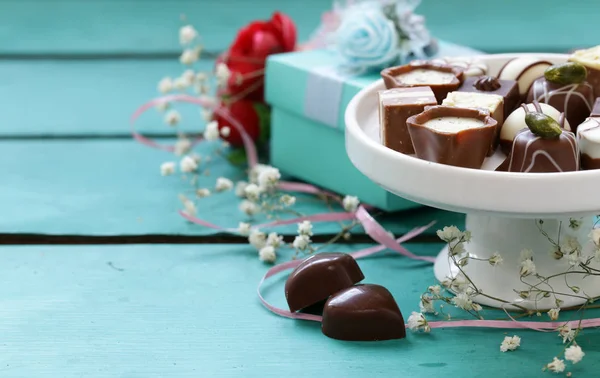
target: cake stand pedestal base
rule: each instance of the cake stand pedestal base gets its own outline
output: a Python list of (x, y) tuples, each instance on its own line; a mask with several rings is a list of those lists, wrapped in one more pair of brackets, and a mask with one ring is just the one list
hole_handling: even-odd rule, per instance
[[(593, 224), (593, 218), (535, 219), (524, 219), (468, 214), (466, 220), (466, 229), (472, 232), (472, 241), (464, 245), (471, 258), (462, 269), (481, 293), (472, 299), (483, 305), (513, 309), (508, 303), (517, 304), (528, 309), (540, 311), (558, 307), (565, 308), (580, 305), (586, 302), (586, 298), (600, 296), (600, 276), (584, 276), (580, 267), (570, 265), (567, 254), (557, 260), (554, 255), (555, 243), (566, 246), (561, 250), (566, 251), (580, 243), (582, 256), (593, 256), (594, 247), (588, 236)], [(438, 256), (434, 266), (435, 276), (440, 282), (457, 276), (459, 269), (450, 258), (447, 245)], [(522, 249), (531, 249), (537, 275), (533, 274), (525, 277), (520, 276), (521, 254)], [(487, 260), (496, 252), (501, 254), (503, 261), (499, 266), (492, 266)], [(595, 261), (589, 264), (594, 270), (599, 268)], [(523, 292), (529, 292), (529, 297), (523, 298)], [(544, 290), (551, 293), (544, 297)], [(557, 306), (557, 298), (563, 302)]]

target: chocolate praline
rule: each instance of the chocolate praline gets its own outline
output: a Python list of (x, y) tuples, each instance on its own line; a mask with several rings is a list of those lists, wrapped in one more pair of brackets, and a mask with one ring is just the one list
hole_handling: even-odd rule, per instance
[(583, 122), (579, 127), (577, 131), (577, 136), (581, 157), (581, 167), (585, 170), (600, 169), (600, 117), (590, 117)]
[[(447, 106), (426, 107), (424, 112), (409, 118), (407, 121), (416, 156), (421, 159), (433, 162), (467, 168), (479, 169), (488, 153), (496, 134), (497, 121), (493, 119), (488, 111), (472, 108), (463, 108)], [(428, 122), (437, 118), (441, 119), (445, 117), (455, 118), (478, 121), (481, 126), (461, 129), (457, 131), (445, 131), (437, 130), (427, 126)]]
[(519, 93), (517, 82), (513, 80), (504, 79), (504, 80), (489, 76), (479, 76), (477, 77), (468, 77), (459, 88), (458, 91), (465, 92), (473, 92), (487, 94), (493, 94), (501, 96), (503, 99), (503, 119), (498, 119), (497, 121), (502, 124), (511, 112), (518, 107), (521, 97)]
[(349, 287), (363, 280), (364, 276), (360, 268), (354, 258), (348, 254), (340, 253), (320, 253), (309, 257), (294, 269), (287, 279), (285, 286), (285, 294), (290, 311), (294, 312), (308, 307), (326, 299), (335, 292)]
[[(403, 87), (408, 87), (429, 86), (434, 93), (438, 104), (440, 104), (449, 92), (456, 90), (462, 83), (464, 79), (464, 74), (461, 69), (447, 64), (434, 63), (430, 61), (412, 61), (409, 64), (388, 68), (381, 71), (381, 76), (387, 89)], [(415, 70), (434, 71), (442, 73), (449, 74), (449, 80), (440, 83), (436, 80), (427, 81), (423, 80), (418, 83), (405, 83), (397, 77)]]
[(391, 293), (383, 286), (371, 284), (363, 284), (345, 289), (331, 296), (325, 304), (323, 312), (322, 333), (331, 338), (348, 341), (377, 341), (406, 338), (406, 333), (404, 319), (398, 306)]

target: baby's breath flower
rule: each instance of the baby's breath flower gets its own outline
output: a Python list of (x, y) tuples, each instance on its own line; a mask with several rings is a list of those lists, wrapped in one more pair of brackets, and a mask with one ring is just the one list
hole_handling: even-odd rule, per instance
[(270, 166), (262, 164), (257, 164), (249, 170), (249, 179), (250, 183), (258, 184), (258, 178), (261, 172), (266, 169), (271, 168)]
[(160, 167), (160, 171), (162, 176), (167, 176), (171, 175), (175, 172), (175, 168), (176, 166), (174, 162), (164, 162)]
[(513, 351), (517, 349), (520, 346), (521, 338), (515, 335), (511, 337), (509, 336), (505, 336), (505, 337), (501, 344), (500, 349), (502, 352)]
[(181, 138), (176, 141), (174, 147), (174, 153), (178, 156), (184, 155), (190, 151), (192, 147), (192, 144), (190, 140), (186, 138)]
[(204, 138), (208, 141), (215, 141), (219, 139), (220, 139), (218, 125), (217, 121), (212, 121), (207, 124), (203, 134)]
[(183, 77), (179, 77), (174, 80), (174, 85), (173, 83), (174, 89), (181, 91), (185, 90), (189, 85), (187, 81)]
[(473, 303), (472, 305), (472, 309), (477, 312), (483, 311), (482, 310), (482, 306), (477, 303)]
[(532, 260), (533, 258), (533, 251), (530, 249), (523, 249), (520, 254), (520, 262), (522, 262), (529, 259)]
[(567, 342), (568, 341), (572, 341), (575, 337), (575, 331), (571, 329), (571, 328), (568, 324), (558, 328), (558, 336), (563, 338), (563, 344)]
[(563, 243), (561, 245), (561, 250), (568, 254), (577, 254), (581, 252), (582, 248), (582, 247), (577, 238), (570, 235), (566, 235), (563, 239)]
[(433, 285), (428, 287), (428, 291), (432, 294), (438, 296), (441, 294), (441, 289), (440, 285)]
[(270, 263), (274, 263), (276, 259), (276, 255), (275, 248), (267, 245), (259, 250), (259, 259), (264, 262)]
[(198, 166), (196, 160), (189, 156), (185, 156), (181, 159), (180, 164), (180, 170), (185, 173), (189, 173), (197, 170)]
[(565, 359), (575, 364), (581, 361), (585, 354), (582, 350), (580, 346), (576, 345), (570, 345), (565, 351)]
[(431, 329), (426, 319), (422, 313), (412, 312), (408, 319), (407, 324), (408, 328), (413, 331), (422, 330), (425, 332), (430, 332)]
[(360, 203), (359, 199), (355, 196), (346, 195), (343, 199), (342, 202), (343, 207), (345, 211), (350, 212), (355, 212), (357, 209)]
[(285, 194), (280, 197), (280, 201), (284, 206), (289, 207), (294, 205), (296, 201), (296, 197)]
[(554, 309), (550, 309), (547, 314), (548, 314), (549, 318), (553, 321), (557, 320), (559, 316), (560, 310), (560, 308), (552, 308)]
[(430, 294), (422, 294), (421, 297), (419, 305), (421, 313), (436, 313), (435, 309), (433, 305), (433, 296)]
[(231, 190), (233, 187), (233, 183), (230, 179), (222, 177), (218, 177), (216, 181), (215, 189), (217, 192), (221, 192)]
[(215, 75), (217, 79), (218, 86), (222, 87), (227, 84), (228, 79), (229, 80), (231, 73), (229, 69), (226, 64), (222, 63), (218, 63), (215, 70)]
[(205, 188), (201, 188), (196, 190), (196, 196), (199, 198), (204, 198), (210, 196), (211, 193), (209, 189)]
[(175, 126), (181, 121), (181, 117), (180, 113), (176, 110), (171, 110), (165, 115), (164, 122), (171, 126)]
[(248, 184), (245, 188), (244, 190), (245, 196), (248, 200), (255, 202), (260, 198), (261, 193), (261, 189), (255, 184)]
[(197, 61), (199, 58), (199, 50), (195, 49), (185, 49), (181, 55), (180, 58), (180, 62), (185, 65), (190, 65)]
[(186, 82), (186, 86), (189, 86), (193, 84), (195, 80), (195, 74), (193, 70), (189, 69), (186, 69), (181, 76), (181, 79)]
[(553, 361), (552, 362), (547, 364), (546, 368), (556, 373), (560, 373), (564, 371), (565, 367), (565, 365), (564, 360), (554, 357)]
[(276, 232), (272, 232), (268, 235), (266, 243), (268, 246), (272, 246), (274, 248), (279, 248), (283, 243), (283, 236), (278, 235)]
[(452, 302), (455, 306), (464, 310), (468, 311), (473, 309), (473, 303), (471, 299), (468, 294), (464, 293), (458, 293), (453, 299), (452, 297)]
[(312, 236), (313, 234), (312, 229), (313, 227), (310, 221), (306, 220), (301, 223), (298, 224), (298, 233), (299, 235), (303, 235)]
[(560, 246), (553, 245), (551, 248), (550, 252), (552, 257), (557, 260), (559, 260), (564, 257), (564, 254), (561, 249)]
[(576, 219), (570, 218), (569, 221), (569, 228), (574, 229), (572, 230), (577, 230), (581, 227), (582, 223), (582, 220), (580, 219)]
[(590, 238), (596, 246), (600, 246), (600, 227), (592, 230), (589, 235)]
[(240, 222), (238, 227), (238, 231), (240, 234), (245, 236), (250, 234), (251, 230), (251, 226), (249, 223), (241, 222)]
[(531, 259), (527, 259), (523, 261), (522, 261), (520, 265), (520, 276), (525, 277), (536, 273), (536, 267), (532, 260)]
[(463, 233), (455, 226), (446, 226), (441, 230), (437, 230), (436, 233), (439, 238), (443, 241), (447, 242), (448, 243), (455, 240), (460, 239)]
[(159, 102), (155, 107), (159, 112), (164, 112), (168, 109), (169, 109), (170, 104), (168, 103), (170, 102), (164, 101), (163, 102)]
[(184, 206), (184, 208), (183, 212), (189, 216), (195, 216), (197, 212), (197, 210), (194, 202), (184, 197), (182, 197), (182, 202)]
[(299, 235), (297, 236), (296, 236), (293, 242), (293, 247), (298, 250), (304, 250), (308, 248), (311, 242), (311, 240), (309, 236), (305, 235)]
[(247, 200), (243, 200), (240, 205), (240, 210), (247, 215), (251, 216), (256, 214), (260, 212), (260, 207), (256, 204), (252, 202)]
[(265, 233), (257, 229), (255, 229), (250, 232), (250, 234), (248, 238), (249, 243), (253, 246), (258, 250), (266, 246), (266, 239), (267, 237)]
[(220, 132), (221, 136), (225, 137), (225, 138), (229, 136), (231, 132), (231, 131), (230, 127), (226, 126), (220, 129)]
[(196, 81), (201, 82), (202, 82), (206, 81), (208, 77), (206, 73), (204, 72), (198, 72), (196, 75)]
[(211, 121), (213, 117), (213, 111), (207, 108), (202, 108), (201, 111), (202, 119), (207, 122), (209, 122)]
[(245, 193), (245, 188), (246, 188), (248, 184), (247, 182), (242, 180), (237, 182), (235, 188), (235, 195), (242, 198), (245, 198), (246, 194)]
[(181, 44), (184, 45), (190, 44), (192, 42), (198, 37), (198, 33), (195, 28), (191, 25), (188, 25), (181, 27), (179, 31), (179, 39)]
[(281, 177), (281, 175), (278, 169), (273, 167), (269, 167), (260, 172), (258, 179), (258, 183), (261, 188), (272, 188), (276, 186), (278, 182)]
[(501, 255), (497, 252), (496, 252), (494, 253), (493, 253), (489, 260), (489, 264), (493, 266), (497, 266), (502, 264), (503, 263), (503, 259)]
[(157, 87), (159, 92), (163, 94), (170, 93), (173, 89), (174, 84), (172, 78), (170, 77), (164, 77), (164, 78), (160, 80)]

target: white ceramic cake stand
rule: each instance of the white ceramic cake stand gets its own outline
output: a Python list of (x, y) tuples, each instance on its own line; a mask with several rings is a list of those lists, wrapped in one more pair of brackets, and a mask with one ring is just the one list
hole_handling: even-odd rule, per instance
[[(583, 255), (593, 254), (593, 245), (588, 236), (592, 228), (594, 215), (600, 213), (600, 170), (557, 173), (518, 173), (493, 171), (505, 157), (500, 151), (486, 160), (481, 170), (456, 167), (429, 162), (385, 148), (380, 142), (379, 132), (377, 91), (385, 88), (383, 82), (379, 80), (358, 93), (349, 104), (345, 112), (346, 134), (346, 148), (350, 159), (359, 170), (376, 183), (392, 193), (415, 202), (442, 209), (466, 214), (466, 229), (472, 232), (472, 241), (465, 246), (470, 256), (480, 259), (487, 259), (496, 251), (504, 258), (503, 264), (495, 267), (484, 261), (471, 260), (463, 269), (481, 291), (490, 296), (531, 309), (547, 309), (556, 307), (555, 296), (538, 300), (522, 298), (518, 292), (529, 287), (520, 281), (520, 257), (522, 249), (531, 249), (538, 274), (545, 277), (564, 272), (569, 268), (568, 258), (557, 260), (551, 254), (552, 245), (538, 228), (539, 220), (543, 220), (542, 229), (554, 240), (564, 242), (568, 236), (576, 237), (583, 246)], [(538, 287), (546, 291), (551, 286), (555, 293), (566, 293), (571, 295), (557, 297), (563, 301), (561, 307), (569, 307), (584, 303), (587, 299), (571, 297), (574, 293), (570, 287), (579, 287), (579, 296), (600, 297), (600, 277), (572, 274), (553, 278)], [(568, 56), (559, 54), (497, 54), (478, 57), (489, 65), (489, 74), (495, 75), (507, 60), (524, 55), (535, 55), (555, 63), (564, 62)], [(446, 247), (438, 256), (434, 266), (435, 277), (439, 280), (455, 277), (459, 270), (449, 260), (448, 252)], [(501, 302), (479, 295), (474, 300), (487, 306), (502, 307)], [(578, 230), (569, 227), (571, 219), (583, 222)], [(523, 279), (531, 284), (539, 283), (539, 279), (530, 276)]]

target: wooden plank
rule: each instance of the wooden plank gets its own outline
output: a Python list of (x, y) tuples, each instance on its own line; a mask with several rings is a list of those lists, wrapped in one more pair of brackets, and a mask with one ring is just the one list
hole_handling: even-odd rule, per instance
[[(255, 288), (267, 268), (247, 246), (216, 245), (138, 246), (87, 246), (5, 247), (1, 249), (0, 275), (3, 280), (0, 311), (0, 372), (3, 377), (133, 377), (320, 377), (325, 372), (334, 372), (334, 376), (353, 378), (365, 376), (427, 378), (436, 376), (481, 377), (489, 375), (504, 377), (545, 377), (540, 368), (562, 351), (563, 345), (557, 335), (526, 330), (448, 329), (433, 330), (431, 334), (408, 334), (407, 339), (372, 343), (341, 342), (324, 337), (318, 324), (281, 318), (268, 312), (257, 300)], [(411, 311), (418, 310), (418, 295), (435, 282), (431, 266), (386, 253), (359, 262), (368, 282), (380, 284), (390, 289), (407, 319)], [(600, 366), (600, 354), (596, 345), (600, 331), (590, 328), (577, 339), (587, 356), (578, 364), (570, 368), (576, 377), (593, 377)], [(281, 307), (286, 306), (283, 292), (284, 276), (266, 284), (264, 292), (268, 300)], [(518, 334), (523, 340), (516, 352), (500, 353), (499, 346), (506, 334)], [(442, 246), (408, 244), (414, 253), (433, 255)], [(331, 248), (343, 252), (366, 247), (358, 245), (353, 247), (337, 246)]]
[[(290, 15), (297, 23), (301, 40), (308, 38), (319, 22), (321, 13), (331, 8), (331, 1), (323, 0), (287, 1), (263, 0), (220, 0), (217, 7), (212, 0), (172, 0), (168, 1), (142, 0), (100, 0), (81, 2), (66, 0), (45, 1), (41, 0), (3, 0), (0, 4), (0, 55), (13, 54), (118, 54), (129, 53), (154, 54), (167, 52), (177, 54), (179, 50), (177, 31), (180, 25), (180, 14), (185, 13), (203, 35), (206, 48), (215, 51), (226, 49), (233, 39), (237, 30), (252, 20), (269, 18), (272, 12), (278, 9)], [(544, 51), (561, 52), (575, 47), (596, 45), (597, 41), (594, 26), (582, 21), (600, 10), (600, 3), (594, 0), (571, 1), (566, 12), (564, 0), (538, 0), (532, 1), (510, 0), (492, 2), (467, 0), (437, 1), (425, 0), (416, 11), (426, 16), (428, 27), (438, 38), (490, 52), (523, 51)]]
[[(53, 141), (0, 141), (0, 167), (5, 185), (0, 185), (0, 233), (32, 233), (66, 235), (143, 235), (147, 234), (196, 235), (212, 233), (209, 229), (187, 223), (176, 213), (181, 207), (177, 194), (189, 190), (190, 185), (178, 176), (162, 177), (159, 173), (160, 163), (174, 159), (171, 154), (142, 146), (131, 140)], [(227, 227), (237, 227), (238, 223), (248, 219), (238, 210), (239, 202), (233, 192), (212, 195), (197, 202), (199, 215), (210, 222)], [(430, 209), (429, 210), (389, 216), (384, 222), (385, 227), (399, 235), (413, 228), (437, 219), (440, 225), (465, 224), (462, 215)], [(222, 176), (237, 180), (245, 177), (243, 171), (231, 165), (223, 159), (216, 157), (209, 163), (210, 176), (201, 178), (201, 185), (213, 188), (216, 178)], [(329, 211), (323, 203), (306, 198), (295, 206), (295, 210), (308, 214)], [(328, 234), (339, 232), (340, 227), (336, 222), (315, 227), (315, 233)], [(296, 234), (296, 225), (277, 228), (280, 233)], [(198, 153), (207, 157), (214, 145), (200, 147)]]
[[(127, 135), (129, 131), (129, 118), (136, 108), (160, 94), (157, 89), (158, 82), (165, 76), (177, 77), (185, 71), (176, 58), (170, 61), (37, 61), (0, 61), (0, 69), (3, 73), (4, 80), (0, 84), (0, 103), (4, 104), (0, 122), (0, 136), (13, 135), (48, 135), (52, 136), (69, 134), (82, 135)], [(140, 131), (175, 135), (175, 130), (164, 124), (162, 114), (157, 111), (149, 111), (140, 118), (137, 126)], [(177, 108), (182, 114), (181, 130), (202, 131), (204, 123), (197, 106), (183, 104)], [(213, 61), (200, 61), (195, 68), (199, 71), (212, 71)]]

